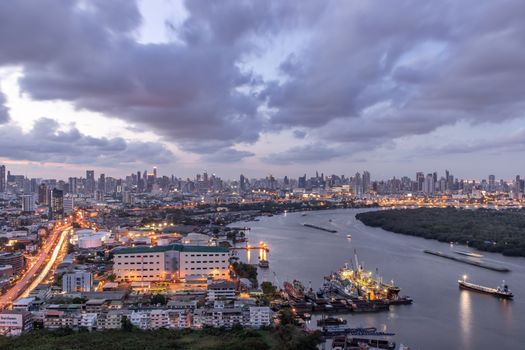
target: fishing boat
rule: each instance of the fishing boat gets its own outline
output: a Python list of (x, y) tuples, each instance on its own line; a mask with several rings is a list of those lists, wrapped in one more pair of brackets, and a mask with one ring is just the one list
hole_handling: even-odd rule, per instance
[(496, 296), (500, 298), (509, 299), (513, 298), (513, 294), (504, 280), (501, 285), (495, 288), (487, 287), (468, 282), (466, 280), (466, 276), (463, 276), (463, 279), (458, 280), (459, 288), (462, 289), (474, 291), (482, 293), (489, 294)]
[(352, 237), (352, 235), (350, 234), (348, 234), (345, 236), (349, 239), (353, 238)]

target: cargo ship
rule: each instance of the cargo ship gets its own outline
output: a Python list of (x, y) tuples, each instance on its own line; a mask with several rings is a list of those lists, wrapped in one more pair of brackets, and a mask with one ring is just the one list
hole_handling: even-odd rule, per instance
[[(357, 254), (355, 254), (355, 269), (348, 266), (348, 264), (337, 272), (326, 278), (327, 282), (324, 287), (325, 290), (334, 290), (345, 297), (355, 298), (359, 298), (367, 300), (382, 300), (387, 301), (389, 300), (396, 301), (400, 299), (399, 294), (400, 288), (394, 285), (393, 281), (390, 283), (385, 283), (379, 275), (377, 270), (375, 275), (373, 272), (365, 270), (362, 264), (360, 264), (357, 258)], [(412, 303), (411, 299), (407, 298), (403, 303)]]
[(504, 280), (502, 285), (495, 288), (486, 287), (472, 283), (466, 282), (466, 275), (462, 280), (458, 280), (459, 288), (461, 289), (470, 290), (482, 293), (489, 294), (496, 296), (500, 298), (509, 299), (513, 298), (513, 294)]

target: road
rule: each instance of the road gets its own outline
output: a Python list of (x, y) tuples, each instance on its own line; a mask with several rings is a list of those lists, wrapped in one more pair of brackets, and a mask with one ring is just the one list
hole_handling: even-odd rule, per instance
[(52, 231), (48, 240), (41, 249), (31, 265), (20, 279), (4, 294), (0, 296), (0, 309), (6, 308), (21, 295), (27, 295), (30, 291), (32, 289), (42, 281), (49, 272), (55, 261), (61, 246), (66, 239), (68, 231), (70, 227), (66, 225), (58, 226)]

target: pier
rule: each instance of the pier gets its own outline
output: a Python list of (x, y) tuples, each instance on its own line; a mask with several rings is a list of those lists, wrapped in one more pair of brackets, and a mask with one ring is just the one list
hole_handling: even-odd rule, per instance
[(237, 250), (244, 250), (248, 251), (253, 250), (263, 250), (268, 253), (269, 251), (268, 245), (266, 243), (262, 242), (260, 242), (258, 246), (253, 246), (249, 244), (244, 245), (246, 246), (240, 247), (232, 247), (228, 248), (232, 251)]
[(450, 255), (441, 252), (428, 250), (424, 250), (424, 253), (437, 256), (448, 259), (475, 266), (499, 272), (510, 272), (510, 269), (503, 267), (491, 265), (482, 262), (472, 261), (466, 258), (463, 258)]
[(312, 228), (328, 232), (333, 233), (337, 233), (337, 230), (330, 229), (318, 226), (311, 224), (304, 223), (303, 226)]

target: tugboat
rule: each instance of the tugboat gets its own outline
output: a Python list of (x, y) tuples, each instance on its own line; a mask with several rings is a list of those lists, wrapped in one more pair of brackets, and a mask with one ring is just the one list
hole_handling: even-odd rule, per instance
[(459, 288), (461, 289), (470, 290), (482, 293), (489, 294), (496, 296), (500, 298), (509, 299), (513, 298), (513, 294), (504, 280), (501, 285), (496, 288), (492, 288), (479, 285), (472, 283), (466, 282), (467, 276), (463, 276), (463, 280), (458, 280)]

